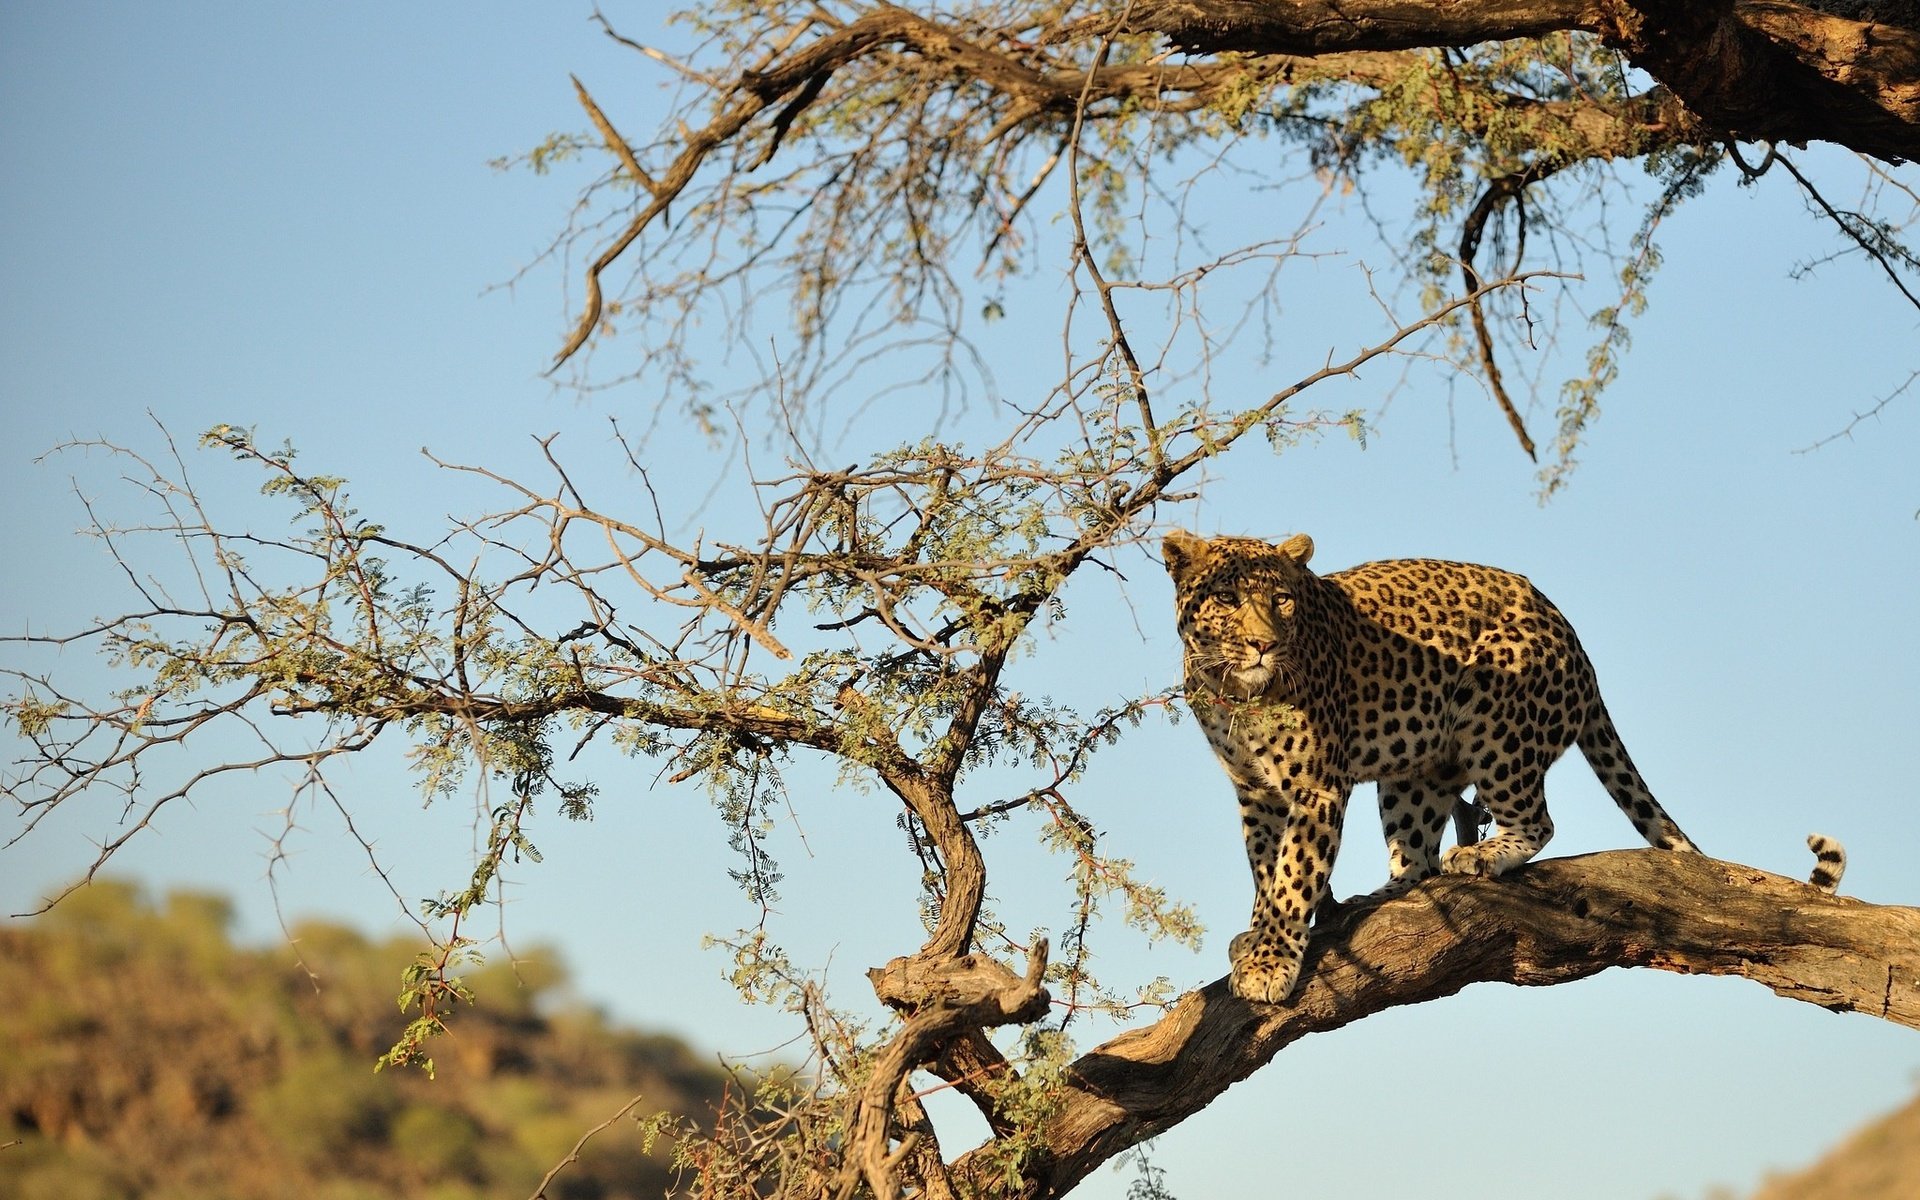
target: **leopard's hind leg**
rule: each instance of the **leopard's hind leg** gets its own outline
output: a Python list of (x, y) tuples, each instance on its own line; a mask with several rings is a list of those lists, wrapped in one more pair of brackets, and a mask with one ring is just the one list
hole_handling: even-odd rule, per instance
[(1379, 811), (1389, 859), (1389, 882), (1371, 893), (1369, 898), (1386, 898), (1401, 894), (1439, 870), (1441, 844), (1449, 818), (1462, 792), (1460, 776), (1456, 774), (1387, 780), (1379, 782)]
[(1493, 816), (1495, 833), (1486, 840), (1449, 849), (1442, 857), (1441, 868), (1446, 873), (1497, 876), (1532, 859), (1552, 837), (1554, 827), (1545, 804), (1544, 769), (1523, 769), (1510, 772), (1503, 780), (1475, 780), (1475, 800)]

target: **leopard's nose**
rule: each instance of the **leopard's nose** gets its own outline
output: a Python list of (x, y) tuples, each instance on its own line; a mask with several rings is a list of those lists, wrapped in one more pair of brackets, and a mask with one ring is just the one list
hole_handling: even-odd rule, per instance
[(1274, 648), (1275, 644), (1274, 640), (1249, 638), (1245, 640), (1245, 645), (1257, 655), (1263, 656)]

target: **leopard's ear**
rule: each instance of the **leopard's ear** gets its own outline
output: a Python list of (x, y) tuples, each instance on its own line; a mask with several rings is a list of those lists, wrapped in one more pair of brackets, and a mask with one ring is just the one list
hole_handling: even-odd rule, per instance
[(1177, 583), (1192, 576), (1205, 563), (1209, 548), (1206, 539), (1184, 531), (1176, 530), (1167, 535), (1162, 544), (1163, 557), (1166, 567)]
[(1309, 561), (1314, 551), (1314, 544), (1308, 535), (1301, 533), (1289, 538), (1278, 547), (1281, 553), (1303, 565)]

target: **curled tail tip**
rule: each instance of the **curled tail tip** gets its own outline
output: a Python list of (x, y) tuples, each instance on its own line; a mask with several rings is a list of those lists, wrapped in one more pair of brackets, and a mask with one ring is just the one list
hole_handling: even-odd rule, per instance
[(1837, 840), (1814, 832), (1806, 838), (1808, 847), (1816, 856), (1816, 864), (1808, 879), (1809, 885), (1830, 894), (1835, 892), (1844, 874), (1846, 866), (1846, 854), (1843, 844)]

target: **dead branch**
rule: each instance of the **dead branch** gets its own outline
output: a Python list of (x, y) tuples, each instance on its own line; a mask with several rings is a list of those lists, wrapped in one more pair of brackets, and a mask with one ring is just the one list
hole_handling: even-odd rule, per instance
[(576, 1142), (568, 1154), (543, 1176), (529, 1200), (545, 1200), (548, 1188), (563, 1170), (579, 1161), (582, 1151), (590, 1140), (622, 1119), (643, 1102), (644, 1096), (635, 1095), (610, 1117), (585, 1132)]
[[(1519, 171), (1492, 180), (1484, 190), (1463, 224), (1459, 254), (1464, 289), (1470, 297), (1468, 309), (1475, 335), (1481, 367), (1496, 402), (1528, 458), (1537, 462), (1536, 446), (1503, 383), (1495, 355), (1493, 338), (1485, 318), (1483, 304), (1477, 293), (1482, 283), (1475, 260), (1488, 221), (1504, 206), (1511, 204), (1521, 216), (1521, 251), (1524, 247), (1525, 188), (1559, 170), (1558, 164), (1549, 160), (1540, 160)], [(1515, 253), (1516, 263), (1523, 255)]]
[(1442, 876), (1380, 906), (1353, 910), (1315, 935), (1306, 959), (1307, 979), (1292, 1001), (1282, 1006), (1253, 1005), (1230, 996), (1225, 978), (1187, 996), (1157, 1024), (1121, 1035), (1080, 1057), (1069, 1070), (1069, 1095), (1045, 1127), (1046, 1161), (1032, 1167), (1033, 1196), (1059, 1196), (1111, 1157), (1182, 1122), (1306, 1034), (1330, 1031), (1389, 1008), (1439, 999), (1480, 981), (1544, 987), (1627, 966), (1754, 979), (1780, 995), (1841, 1012), (1856, 1010), (1920, 1030), (1920, 908), (1878, 905), (1827, 895), (1799, 881), (1704, 857), (1636, 849), (1539, 862), (1493, 882)]

